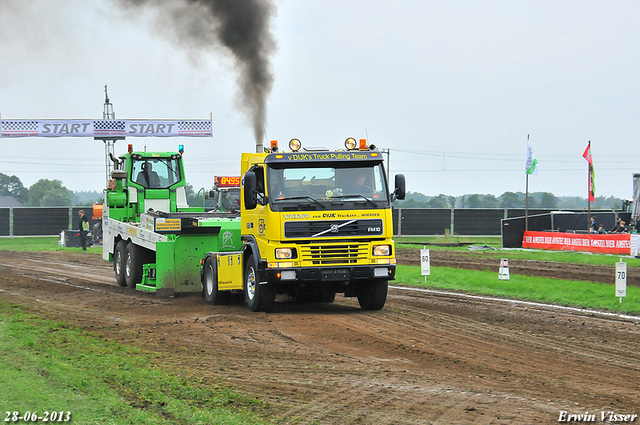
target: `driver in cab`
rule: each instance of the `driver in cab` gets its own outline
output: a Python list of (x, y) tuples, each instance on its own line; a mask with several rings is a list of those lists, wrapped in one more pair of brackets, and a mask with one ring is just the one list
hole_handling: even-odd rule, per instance
[(138, 174), (135, 182), (147, 188), (157, 188), (161, 186), (160, 179), (157, 173), (153, 170), (152, 163), (145, 161), (142, 165), (142, 170)]

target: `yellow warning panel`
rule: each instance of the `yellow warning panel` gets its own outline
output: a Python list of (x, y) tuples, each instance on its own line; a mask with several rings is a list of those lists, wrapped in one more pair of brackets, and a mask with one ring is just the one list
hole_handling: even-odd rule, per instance
[(155, 232), (181, 232), (181, 218), (156, 218), (155, 223)]
[(242, 252), (234, 252), (230, 253), (217, 253), (218, 269), (218, 290), (232, 290), (236, 289), (240, 290), (243, 289), (243, 277)]

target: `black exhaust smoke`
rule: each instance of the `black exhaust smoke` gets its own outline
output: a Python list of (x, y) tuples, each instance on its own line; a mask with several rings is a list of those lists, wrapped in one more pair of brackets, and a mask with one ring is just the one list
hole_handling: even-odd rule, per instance
[(270, 19), (277, 12), (272, 0), (115, 0), (126, 7), (148, 7), (157, 8), (159, 29), (166, 33), (167, 28), (174, 30), (176, 37), (174, 41), (193, 52), (225, 50), (233, 55), (238, 73), (238, 83), (241, 94), (240, 107), (247, 113), (252, 124), (258, 152), (262, 152), (263, 127), (266, 122), (266, 102), (274, 81), (270, 58), (276, 49), (276, 43), (270, 31)]

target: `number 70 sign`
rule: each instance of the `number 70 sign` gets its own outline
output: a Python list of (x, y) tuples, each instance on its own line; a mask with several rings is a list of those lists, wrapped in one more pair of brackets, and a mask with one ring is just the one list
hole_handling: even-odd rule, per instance
[(621, 297), (626, 297), (627, 277), (627, 263), (621, 261), (621, 262), (616, 263), (616, 280), (615, 287), (616, 297), (620, 297), (620, 302), (622, 301)]

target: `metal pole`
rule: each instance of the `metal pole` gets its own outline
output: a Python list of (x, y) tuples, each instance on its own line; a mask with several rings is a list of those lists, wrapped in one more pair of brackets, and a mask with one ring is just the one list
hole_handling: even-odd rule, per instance
[(528, 198), (529, 178), (529, 174), (526, 174), (526, 186), (525, 205), (525, 231), (528, 231)]
[(383, 149), (381, 153), (386, 154), (387, 158), (387, 165), (386, 169), (387, 175), (387, 181), (389, 185), (391, 185), (390, 178), (390, 151), (387, 147), (387, 149)]
[(592, 184), (591, 179), (591, 168), (592, 164), (588, 163), (588, 169), (587, 167), (588, 175), (588, 183), (589, 181), (588, 190), (588, 195), (587, 199), (588, 203), (588, 207), (587, 226), (587, 233), (589, 233), (590, 225), (590, 207), (591, 203), (590, 199), (592, 190), (591, 187)]

